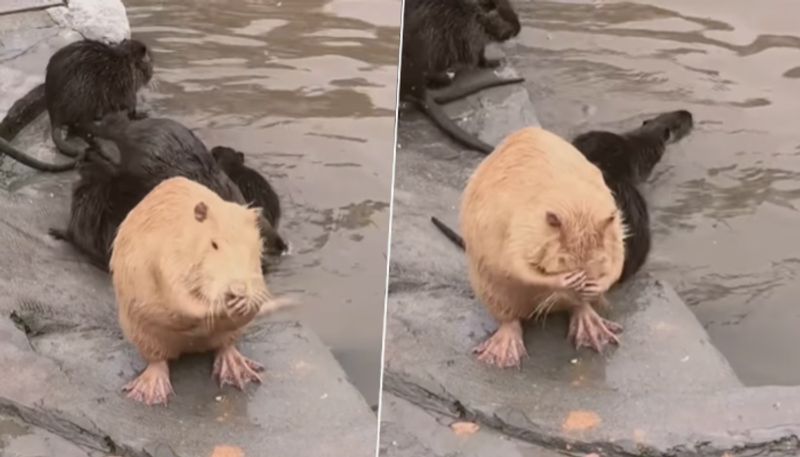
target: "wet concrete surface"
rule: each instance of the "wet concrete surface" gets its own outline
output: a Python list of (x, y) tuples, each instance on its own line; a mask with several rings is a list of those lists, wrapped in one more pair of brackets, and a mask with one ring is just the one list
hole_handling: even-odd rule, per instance
[[(291, 317), (307, 323), (329, 347), (370, 404), (377, 405), (379, 379), (388, 231), (388, 211), (392, 168), (400, 5), (399, 0), (383, 0), (378, 14), (357, 1), (267, 2), (168, 2), (137, 0), (125, 2), (133, 35), (151, 46), (156, 68), (153, 84), (142, 94), (147, 108), (154, 115), (172, 117), (193, 129), (208, 146), (226, 145), (246, 152), (248, 164), (265, 174), (281, 196), (284, 213), (281, 230), (291, 245), (291, 255), (284, 257), (268, 281), (276, 293), (292, 294), (301, 304)], [(43, 69), (50, 54), (75, 36), (58, 37), (62, 30), (37, 23), (7, 35), (23, 49), (27, 39), (15, 38), (33, 29), (40, 35), (57, 35), (52, 41), (14, 60), (12, 66), (3, 69), (4, 109), (43, 78)], [(8, 162), (4, 166), (6, 187), (15, 190), (47, 181), (63, 184), (54, 194), (67, 197), (72, 176), (44, 176)], [(18, 140), (37, 156), (53, 160), (51, 141), (47, 140), (46, 116), (42, 116), (36, 127), (28, 129)], [(5, 55), (12, 59), (17, 48), (7, 46)]]
[(445, 415), (434, 413), (417, 408), (414, 404), (390, 394), (385, 394), (382, 398), (381, 444), (378, 456), (390, 457), (480, 457), (490, 455), (508, 457), (553, 457), (564, 455), (543, 447), (505, 436), (493, 430), (479, 427), (475, 432), (471, 427), (471, 423), (466, 423)]
[[(723, 355), (712, 342), (699, 321), (659, 272), (645, 271), (611, 295), (612, 309), (609, 317), (625, 325), (621, 346), (601, 356), (586, 350), (574, 351), (566, 340), (566, 320), (561, 316), (530, 324), (525, 338), (530, 356), (521, 370), (495, 370), (476, 361), (470, 350), (495, 329), (497, 325), (470, 292), (463, 254), (435, 229), (428, 218), (435, 214), (455, 228), (461, 189), (483, 156), (457, 147), (420, 115), (407, 110), (401, 117), (397, 158), (384, 377), (384, 391), (430, 413), (478, 423), (503, 436), (572, 455), (641, 456), (796, 455), (800, 446), (797, 439), (800, 428), (800, 391), (794, 387), (744, 387)], [(521, 126), (547, 123), (548, 108), (539, 110), (536, 92), (512, 87), (489, 90), (446, 109), (468, 129), (493, 142)], [(388, 407), (381, 418), (390, 422), (390, 433), (381, 435), (381, 446), (387, 453), (396, 451), (391, 442), (406, 437), (415, 446), (431, 449), (436, 437), (426, 436), (427, 426), (403, 419)], [(512, 42), (505, 48), (512, 61), (519, 45)], [(690, 146), (690, 142), (670, 150), (670, 159)], [(442, 446), (457, 455), (458, 445)], [(669, 166), (658, 166), (655, 172), (659, 176)]]
[(791, 1), (776, 1), (766, 4), (744, 1), (649, 0), (633, 2), (600, 1), (516, 2), (524, 28), (509, 53), (516, 68), (524, 76), (544, 126), (568, 136), (590, 129), (624, 130), (637, 126), (644, 115), (683, 108), (694, 112), (697, 130), (668, 152), (644, 190), (650, 205), (654, 232), (653, 251), (646, 269), (669, 281), (691, 308), (746, 385), (795, 385), (800, 383), (800, 366), (795, 362), (796, 329), (800, 323), (800, 312), (796, 305), (800, 253), (795, 234), (800, 224), (798, 183), (800, 139), (795, 120), (800, 109), (797, 93), (800, 88), (800, 39), (794, 19), (800, 12), (800, 5)]

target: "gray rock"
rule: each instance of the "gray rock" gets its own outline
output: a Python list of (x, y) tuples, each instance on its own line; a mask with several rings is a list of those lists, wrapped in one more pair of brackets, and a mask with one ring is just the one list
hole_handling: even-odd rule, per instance
[(70, 0), (68, 7), (58, 7), (49, 9), (48, 12), (56, 23), (63, 27), (75, 30), (85, 38), (109, 42), (118, 42), (130, 36), (130, 27), (125, 8), (121, 0)]
[(390, 394), (384, 394), (382, 401), (381, 440), (379, 455), (386, 457), (477, 457), (490, 456), (517, 457), (555, 457), (561, 455), (548, 449), (519, 440), (509, 438), (491, 429), (480, 428), (475, 434), (459, 436), (451, 429), (450, 425), (459, 421), (450, 417), (425, 411), (409, 402)]
[(29, 425), (16, 418), (0, 413), (0, 454), (4, 457), (49, 457), (53, 456), (64, 457), (91, 457), (91, 453), (58, 436), (48, 432), (40, 428)]

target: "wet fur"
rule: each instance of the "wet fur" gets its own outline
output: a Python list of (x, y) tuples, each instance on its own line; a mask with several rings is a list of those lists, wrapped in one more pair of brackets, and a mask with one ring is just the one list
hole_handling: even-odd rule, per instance
[[(549, 278), (581, 269), (605, 291), (620, 277), (624, 256), (624, 227), (612, 196), (599, 170), (581, 155), (571, 144), (554, 134), (540, 128), (526, 128), (510, 135), (477, 168), (466, 186), (461, 205), (460, 225), (468, 258), (470, 282), (476, 294), (498, 321), (505, 322), (570, 309), (578, 299), (572, 293), (536, 285), (531, 278)], [(554, 214), (560, 222), (561, 228), (550, 226), (548, 212)]]
[[(273, 229), (277, 231), (281, 215), (281, 210), (279, 197), (267, 180), (257, 171), (245, 165), (245, 157), (243, 153), (228, 147), (218, 146), (211, 149), (212, 155), (219, 166), (240, 190), (246, 202), (252, 206), (261, 208), (264, 216), (271, 225)], [(278, 249), (287, 250), (286, 244), (278, 237)]]
[[(119, 319), (123, 332), (148, 362), (174, 359), (187, 352), (202, 352), (232, 345), (270, 297), (261, 272), (261, 243), (258, 210), (222, 200), (214, 191), (193, 181), (179, 177), (165, 180), (150, 192), (125, 218), (114, 241), (110, 265), (119, 311)], [(232, 315), (226, 308), (232, 300), (245, 300), (246, 305), (241, 315)], [(200, 205), (205, 209), (198, 218)]]
[(648, 206), (637, 186), (648, 179), (657, 163), (661, 160), (667, 145), (677, 142), (689, 134), (694, 125), (691, 113), (683, 110), (664, 113), (644, 122), (641, 126), (631, 131), (620, 134), (604, 131), (591, 131), (577, 136), (573, 141), (573, 145), (601, 170), (605, 181), (611, 190), (624, 219), (628, 232), (625, 242), (625, 260), (620, 282), (627, 280), (639, 271), (648, 258), (651, 246), (651, 237)]
[[(108, 234), (115, 232), (119, 224), (133, 207), (149, 192), (166, 179), (181, 176), (197, 182), (209, 188), (226, 201), (245, 204), (245, 200), (238, 188), (222, 170), (201, 141), (187, 128), (174, 120), (155, 118), (132, 120), (123, 112), (106, 116), (101, 122), (88, 124), (85, 128), (98, 137), (113, 141), (120, 152), (120, 163), (111, 163), (97, 158), (82, 165), (80, 178), (73, 191), (70, 218), (66, 230), (52, 229), (51, 234), (72, 244), (91, 259), (94, 264), (108, 264), (110, 243)], [(275, 237), (282, 242), (269, 223), (262, 216), (261, 225), (268, 236), (264, 242), (268, 251), (278, 244)]]
[[(86, 152), (86, 148), (76, 143), (74, 136), (68, 140), (62, 134), (79, 136), (92, 146), (93, 141), (80, 126), (116, 111), (125, 111), (132, 117), (143, 117), (136, 110), (138, 91), (151, 80), (153, 72), (151, 56), (146, 46), (138, 40), (125, 40), (115, 45), (85, 39), (70, 44), (58, 50), (48, 61), (44, 83), (34, 88), (13, 105), (0, 125), (0, 151), (26, 165), (41, 171), (57, 172), (73, 169)], [(24, 127), (35, 119), (46, 108), (51, 126), (51, 136), (58, 150), (63, 154), (75, 158), (75, 160), (60, 164), (49, 164), (34, 159), (11, 146), (10, 142)]]
[[(408, 0), (405, 4), (400, 92), (403, 100), (412, 102), (432, 120), (438, 127), (462, 145), (488, 154), (494, 148), (465, 132), (445, 114), (436, 98), (429, 90), (430, 86), (448, 85), (450, 81), (447, 72), (451, 70), (460, 71), (480, 66), (487, 67), (495, 64), (484, 60), (484, 48), (490, 41), (503, 41), (519, 33), (519, 20), (507, 0), (473, 2), (465, 0)], [(456, 91), (438, 94), (438, 101), (452, 101), (488, 87), (518, 82), (522, 79), (499, 81), (495, 78), (474, 78), (475, 84), (461, 87)]]

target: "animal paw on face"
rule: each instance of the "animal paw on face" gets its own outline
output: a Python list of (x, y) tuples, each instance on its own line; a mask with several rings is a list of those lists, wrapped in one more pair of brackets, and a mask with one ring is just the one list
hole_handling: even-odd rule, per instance
[(477, 354), (479, 361), (502, 368), (520, 367), (522, 358), (528, 356), (522, 336), (521, 326), (518, 324), (502, 324), (495, 333), (473, 349), (473, 353)]
[(573, 272), (567, 273), (558, 276), (557, 279), (559, 288), (579, 292), (585, 287), (587, 279), (586, 273), (583, 271), (577, 271)]
[(161, 363), (151, 364), (135, 379), (123, 387), (123, 392), (127, 392), (127, 397), (150, 406), (160, 404), (166, 405), (168, 401), (169, 396), (174, 393), (169, 377), (169, 373), (165, 362)]
[(576, 348), (587, 347), (593, 349), (599, 353), (609, 344), (619, 344), (619, 337), (617, 336), (623, 329), (621, 325), (603, 318), (590, 306), (586, 305), (573, 312), (570, 321), (568, 338), (573, 341)]
[(246, 317), (251, 311), (247, 297), (241, 296), (237, 296), (228, 300), (225, 304), (227, 312), (230, 317)]
[(227, 385), (231, 385), (243, 391), (245, 386), (248, 382), (261, 383), (263, 378), (257, 373), (264, 372), (264, 367), (260, 364), (243, 356), (235, 347), (231, 347), (220, 349), (215, 357), (212, 376), (218, 380), (220, 387)]
[(578, 290), (578, 293), (585, 299), (590, 299), (598, 297), (602, 293), (604, 292), (596, 281), (589, 280), (584, 283), (583, 287)]

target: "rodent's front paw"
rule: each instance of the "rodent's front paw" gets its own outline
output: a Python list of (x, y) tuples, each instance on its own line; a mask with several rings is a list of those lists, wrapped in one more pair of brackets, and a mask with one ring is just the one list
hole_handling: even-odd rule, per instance
[(225, 304), (226, 310), (230, 317), (244, 317), (248, 315), (250, 311), (250, 307), (248, 301), (246, 297), (238, 296), (229, 300)]
[(578, 292), (584, 299), (591, 299), (595, 298), (600, 295), (603, 291), (600, 285), (597, 281), (593, 280), (587, 280), (584, 285)]
[(587, 280), (587, 277), (585, 272), (581, 270), (559, 275), (557, 278), (559, 288), (579, 292), (584, 288)]

